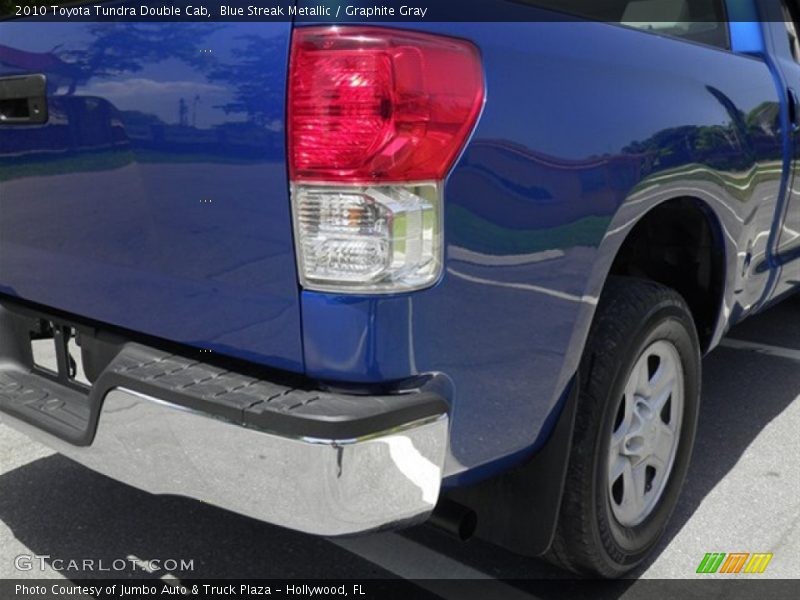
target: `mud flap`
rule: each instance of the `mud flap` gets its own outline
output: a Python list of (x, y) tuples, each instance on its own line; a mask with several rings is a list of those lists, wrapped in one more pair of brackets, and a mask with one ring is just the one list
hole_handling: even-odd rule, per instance
[(571, 446), (579, 387), (577, 374), (573, 379), (565, 395), (560, 414), (550, 437), (541, 449), (525, 462), (495, 478), (449, 492), (449, 497), (475, 511), (478, 515), (476, 536), (484, 540), (525, 556), (539, 556), (545, 553), (552, 543), (558, 518)]

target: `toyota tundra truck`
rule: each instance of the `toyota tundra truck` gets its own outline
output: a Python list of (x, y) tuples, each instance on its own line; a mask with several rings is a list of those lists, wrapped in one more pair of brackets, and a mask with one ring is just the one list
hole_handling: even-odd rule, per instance
[[(492, 22), (280, 21), (52, 22), (12, 16), (0, 22), (0, 391), (1, 420), (92, 469), (153, 494), (178, 494), (311, 535), (340, 536), (433, 522), (463, 537), (473, 534), (522, 554), (544, 557), (578, 573), (615, 578), (641, 564), (663, 535), (689, 466), (701, 398), (701, 360), (735, 323), (792, 293), (800, 281), (800, 191), (795, 187), (800, 153), (800, 11), (795, 0), (610, 0), (606, 2), (486, 0)], [(56, 362), (45, 366), (31, 349), (46, 339)]]

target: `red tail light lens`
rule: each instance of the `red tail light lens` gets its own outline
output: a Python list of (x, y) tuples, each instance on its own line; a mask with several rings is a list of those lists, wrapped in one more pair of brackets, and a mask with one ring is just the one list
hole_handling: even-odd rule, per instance
[(321, 181), (334, 183), (426, 181), (442, 179), (450, 168), (475, 123), (483, 101), (484, 87), (480, 57), (475, 46), (466, 41), (433, 35), (376, 27), (298, 27), (294, 33), (291, 51), (288, 114), (291, 177), (295, 181)]

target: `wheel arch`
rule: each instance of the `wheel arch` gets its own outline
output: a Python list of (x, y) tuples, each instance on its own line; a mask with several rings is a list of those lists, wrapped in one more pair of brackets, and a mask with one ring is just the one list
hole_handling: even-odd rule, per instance
[(624, 275), (650, 279), (674, 289), (682, 295), (691, 309), (703, 352), (708, 351), (713, 345), (726, 318), (724, 307), (729, 271), (726, 259), (732, 253), (726, 248), (723, 224), (711, 206), (700, 198), (693, 196), (676, 196), (659, 203), (641, 214), (619, 244), (605, 276)]

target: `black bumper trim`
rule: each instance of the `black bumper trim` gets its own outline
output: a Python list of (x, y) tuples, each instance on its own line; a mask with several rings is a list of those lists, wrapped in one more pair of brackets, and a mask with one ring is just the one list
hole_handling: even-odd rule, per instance
[(359, 438), (446, 413), (448, 407), (439, 396), (432, 393), (416, 392), (384, 396), (360, 396), (287, 387), (261, 379), (255, 379), (187, 358), (162, 352), (136, 344), (126, 344), (120, 353), (105, 370), (95, 385), (100, 396), (117, 387), (135, 391), (255, 429), (286, 436), (330, 440)]
[(419, 390), (387, 395), (353, 395), (295, 387), (248, 375), (173, 353), (166, 352), (134, 342), (124, 343), (90, 388), (48, 376), (34, 368), (29, 338), (31, 314), (21, 315), (0, 306), (0, 409), (72, 444), (86, 446), (92, 443), (103, 401), (107, 393), (118, 387), (152, 397), (249, 428), (288, 437), (327, 440), (352, 440), (369, 436), (448, 413), (447, 404), (438, 394)]

